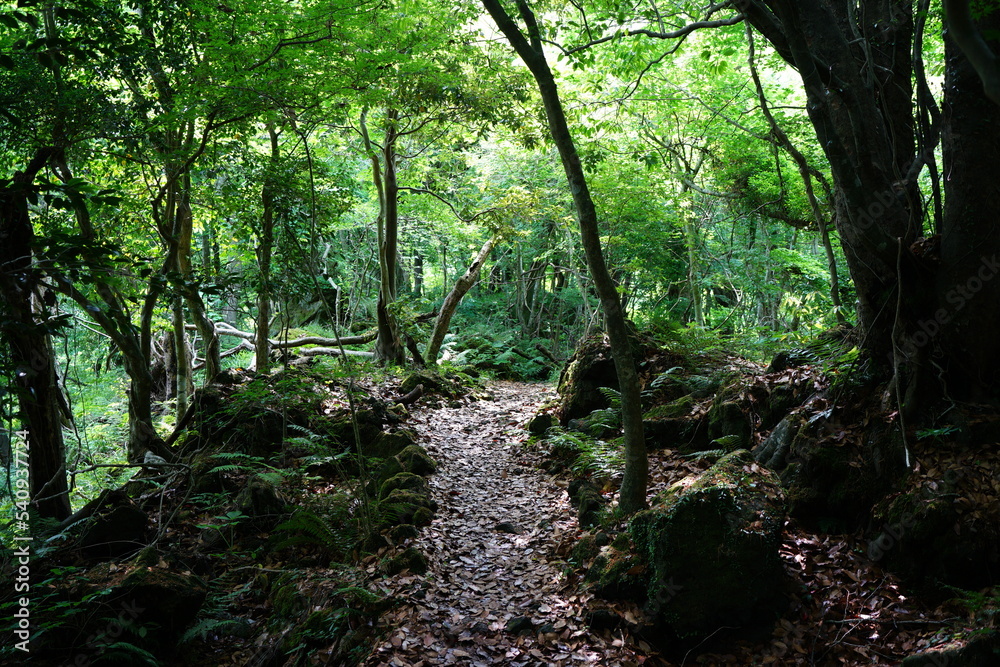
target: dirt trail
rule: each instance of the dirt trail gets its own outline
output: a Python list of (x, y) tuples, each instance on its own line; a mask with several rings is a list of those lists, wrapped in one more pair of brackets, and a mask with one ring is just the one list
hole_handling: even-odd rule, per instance
[[(417, 409), (411, 422), (422, 444), (439, 464), (439, 470), (429, 481), (439, 508), (434, 521), (412, 543), (430, 559), (430, 570), (425, 576), (403, 575), (384, 581), (394, 594), (405, 598), (408, 604), (386, 618), (392, 629), (385, 643), (375, 649), (367, 665), (565, 665), (588, 664), (626, 665), (638, 662), (618, 637), (592, 635), (584, 621), (586, 595), (579, 594), (566, 580), (558, 553), (562, 553), (579, 528), (569, 509), (565, 491), (525, 460), (522, 443), (526, 434), (522, 427), (536, 408), (553, 394), (544, 386), (501, 382), (490, 388), (496, 400), (474, 402), (457, 408)], [(507, 630), (510, 619), (529, 618), (534, 630), (516, 634)], [(496, 528), (501, 523), (513, 524), (520, 534), (507, 533)]]

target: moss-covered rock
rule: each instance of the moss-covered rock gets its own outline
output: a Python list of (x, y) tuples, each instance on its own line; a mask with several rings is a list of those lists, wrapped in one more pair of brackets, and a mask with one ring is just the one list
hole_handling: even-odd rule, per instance
[(709, 411), (707, 417), (708, 439), (713, 440), (729, 436), (737, 436), (745, 442), (749, 441), (753, 430), (753, 425), (751, 419), (745, 412), (741, 403), (734, 400), (722, 400), (716, 399)]
[(697, 478), (690, 478), (675, 485), (665, 493), (661, 504), (638, 514), (630, 521), (629, 530), (637, 553), (648, 566), (648, 610), (658, 622), (683, 638), (706, 635), (723, 625), (744, 625), (768, 619), (783, 603), (784, 573), (778, 553), (785, 516), (784, 498), (774, 475), (756, 465), (749, 451), (739, 450), (724, 457)]
[(811, 424), (807, 421), (799, 426), (786, 454), (784, 467), (779, 473), (789, 504), (789, 514), (805, 522), (845, 530), (853, 529), (866, 520), (875, 504), (894, 491), (907, 471), (902, 443), (897, 429), (887, 424), (874, 423), (869, 426), (861, 442), (841, 438), (818, 421)]
[(430, 457), (425, 449), (418, 445), (410, 445), (405, 448), (395, 457), (400, 463), (403, 471), (423, 476), (427, 476), (436, 472), (437, 466), (434, 460)]
[(391, 477), (380, 485), (378, 497), (384, 500), (395, 490), (405, 490), (415, 492), (425, 496), (429, 496), (429, 487), (426, 480), (419, 475), (407, 472), (401, 472)]
[(966, 645), (960, 648), (954, 648), (925, 652), (905, 658), (901, 663), (901, 667), (994, 667), (1000, 664), (1000, 634), (995, 630), (985, 630), (970, 638)]
[(568, 490), (571, 504), (577, 509), (579, 523), (581, 527), (587, 528), (599, 525), (602, 512), (607, 501), (601, 493), (599, 488), (588, 480), (577, 479), (570, 483)]
[(383, 516), (381, 526), (387, 528), (403, 524), (411, 524), (417, 526), (425, 526), (430, 524), (437, 509), (437, 504), (428, 494), (404, 489), (398, 488), (389, 492), (382, 501), (381, 506)]
[(598, 597), (611, 600), (630, 600), (640, 603), (646, 601), (650, 582), (650, 572), (645, 558), (634, 550), (623, 534), (624, 542), (616, 539), (616, 543), (601, 550), (595, 558), (584, 579), (586, 585)]
[(416, 435), (408, 429), (401, 428), (394, 431), (379, 431), (371, 440), (363, 440), (360, 449), (361, 454), (368, 457), (386, 459), (395, 456), (414, 443)]
[(926, 486), (888, 498), (877, 505), (873, 513), (868, 550), (869, 557), (891, 570), (918, 584), (939, 582), (966, 589), (977, 590), (997, 583), (1000, 578), (996, 573), (1000, 570), (1000, 516), (989, 506), (976, 508), (976, 501), (944, 479)]
[(247, 484), (239, 493), (236, 498), (237, 507), (247, 516), (251, 518), (257, 525), (266, 524), (274, 525), (281, 518), (287, 514), (285, 500), (274, 483), (269, 479), (255, 475), (248, 480)]
[(527, 430), (534, 435), (543, 435), (546, 430), (557, 424), (557, 420), (551, 413), (543, 412), (534, 416), (527, 424)]
[(205, 582), (194, 576), (176, 573), (157, 567), (139, 567), (127, 576), (120, 585), (114, 588), (108, 598), (125, 601), (137, 610), (136, 622), (142, 625), (155, 624), (166, 637), (175, 637), (193, 621), (205, 600), (208, 590)]
[(560, 398), (561, 423), (566, 424), (569, 420), (584, 417), (595, 410), (608, 407), (608, 400), (600, 391), (601, 387), (619, 388), (614, 361), (610, 353), (610, 347), (603, 334), (595, 334), (584, 340), (567, 363), (560, 376), (558, 387)]
[(384, 563), (383, 568), (384, 573), (390, 575), (394, 575), (407, 570), (416, 574), (421, 575), (426, 573), (429, 567), (429, 563), (425, 555), (413, 546), (406, 549)]

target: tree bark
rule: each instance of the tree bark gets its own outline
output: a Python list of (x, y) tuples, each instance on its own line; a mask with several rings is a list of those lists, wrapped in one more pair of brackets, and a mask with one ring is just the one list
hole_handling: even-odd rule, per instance
[(257, 314), (255, 330), (255, 370), (259, 373), (267, 373), (270, 368), (269, 328), (271, 316), (271, 268), (274, 228), (275, 175), (273, 171), (277, 166), (279, 155), (278, 133), (270, 123), (267, 127), (271, 150), (269, 164), (269, 172), (265, 177), (261, 192), (262, 214), (260, 231), (257, 248), (257, 256), (260, 275), (260, 284), (257, 296)]
[(474, 284), (484, 263), (496, 242), (497, 238), (492, 238), (483, 245), (478, 254), (464, 275), (457, 280), (455, 285), (444, 301), (439, 312), (425, 356), (426, 361), (431, 364), (436, 364), (440, 348), (447, 333), (451, 319), (461, 300)]
[(52, 157), (56, 149), (45, 147), (37, 150), (24, 171), (19, 171), (0, 191), (0, 299), (4, 309), (4, 322), (1, 329), (13, 363), (21, 426), (26, 430), (29, 450), (29, 491), (40, 516), (62, 520), (70, 514), (58, 386), (48, 318), (40, 297), (40, 277), (33, 263), (34, 234), (27, 202), (36, 176)]
[[(997, 333), (1000, 329), (1000, 239), (994, 226), (1000, 218), (1000, 176), (997, 158), (1000, 154), (1000, 105), (990, 99), (980, 83), (977, 70), (952, 39), (947, 38), (944, 96), (944, 134), (942, 144), (946, 191), (941, 238), (941, 263), (935, 290), (939, 311), (927, 317), (911, 336), (914, 345), (933, 338), (934, 323), (941, 325), (937, 352), (944, 353), (943, 368), (949, 393), (954, 399), (993, 403), (1000, 398), (1000, 348), (997, 344)], [(1000, 28), (1000, 11), (995, 10), (977, 23), (982, 33), (996, 35)], [(995, 51), (999, 45), (997, 40), (989, 40), (986, 45)]]
[(527, 29), (527, 38), (497, 0), (481, 0), (484, 6), (508, 41), (527, 66), (536, 80), (545, 109), (550, 131), (559, 152), (576, 208), (582, 243), (587, 261), (605, 316), (609, 340), (621, 391), (625, 447), (625, 471), (619, 498), (619, 509), (626, 514), (635, 512), (646, 506), (646, 490), (648, 474), (648, 461), (644, 441), (639, 383), (625, 319), (616, 288), (605, 263), (600, 241), (597, 212), (589, 190), (585, 174), (562, 107), (556, 83), (545, 57), (540, 28), (526, 0), (517, 0), (517, 6)]

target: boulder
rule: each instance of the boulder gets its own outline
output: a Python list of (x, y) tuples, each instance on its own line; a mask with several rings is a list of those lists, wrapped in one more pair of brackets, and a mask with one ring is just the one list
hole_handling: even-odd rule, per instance
[(248, 480), (247, 485), (237, 494), (236, 503), (238, 508), (259, 525), (264, 524), (274, 525), (277, 521), (286, 515), (286, 503), (275, 485), (267, 479), (260, 476), (253, 476)]
[[(975, 495), (961, 488), (957, 480), (946, 474), (944, 479), (935, 480), (886, 499), (876, 505), (869, 534), (868, 557), (916, 584), (939, 582), (964, 589), (977, 590), (996, 584), (1000, 579), (996, 574), (1000, 569), (1000, 518), (996, 508), (980, 504)], [(977, 484), (982, 489), (986, 484)]]
[(426, 573), (429, 567), (428, 559), (417, 549), (411, 546), (390, 559), (384, 564), (383, 569), (384, 573), (390, 575), (395, 575), (407, 570), (415, 574), (422, 575)]
[(148, 517), (128, 496), (119, 491), (105, 491), (94, 502), (92, 513), (80, 535), (80, 550), (84, 558), (92, 561), (109, 560), (127, 557), (137, 552), (145, 546)]
[(985, 630), (980, 633), (972, 636), (964, 647), (930, 651), (907, 657), (901, 662), (901, 667), (994, 667), (1000, 663), (1000, 634), (995, 630)]
[(429, 456), (424, 448), (418, 445), (409, 445), (397, 454), (395, 458), (399, 461), (402, 471), (411, 473), (422, 476), (427, 476), (436, 472), (437, 466), (434, 460)]
[(368, 457), (387, 459), (395, 456), (414, 443), (416, 435), (408, 429), (401, 429), (393, 431), (380, 431), (368, 440), (363, 438), (359, 453)]
[[(659, 504), (636, 515), (630, 522), (629, 531), (635, 551), (647, 569), (647, 609), (657, 625), (663, 625), (679, 637), (704, 637), (723, 626), (742, 626), (771, 619), (784, 605), (785, 574), (778, 553), (785, 516), (784, 498), (774, 474), (757, 466), (748, 450), (739, 450), (725, 456), (699, 476), (686, 479), (667, 490)], [(637, 566), (633, 565), (627, 572), (637, 573)]]
[(380, 485), (378, 497), (383, 500), (387, 498), (393, 490), (405, 490), (417, 493), (421, 495), (429, 496), (429, 487), (426, 480), (422, 477), (413, 473), (401, 472), (391, 477)]
[(600, 522), (601, 513), (607, 501), (601, 493), (599, 488), (588, 480), (577, 479), (570, 483), (568, 490), (571, 504), (577, 509), (580, 526), (586, 528), (597, 526)]

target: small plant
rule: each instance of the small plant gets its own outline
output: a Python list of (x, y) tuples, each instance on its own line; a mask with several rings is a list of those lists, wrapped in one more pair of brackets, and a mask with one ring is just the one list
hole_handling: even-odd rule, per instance
[(922, 440), (927, 439), (931, 439), (939, 442), (943, 442), (947, 436), (950, 436), (960, 431), (959, 427), (953, 425), (941, 427), (921, 429), (916, 432), (917, 438)]

